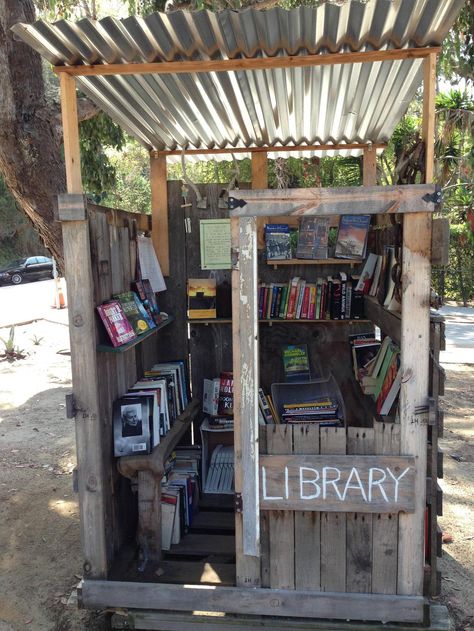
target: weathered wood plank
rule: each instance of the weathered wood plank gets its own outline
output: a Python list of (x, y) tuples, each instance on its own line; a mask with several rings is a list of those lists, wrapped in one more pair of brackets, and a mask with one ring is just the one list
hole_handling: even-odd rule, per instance
[(67, 194), (83, 194), (81, 169), (78, 119), (76, 89), (76, 80), (72, 77), (64, 75), (60, 77), (60, 91), (61, 111), (63, 131), (64, 154), (66, 175), (67, 189)]
[[(398, 515), (389, 513), (378, 513), (373, 516), (373, 554), (372, 593), (395, 594), (397, 589), (397, 559), (398, 537)], [(400, 425), (392, 423), (375, 423), (375, 450), (377, 454), (385, 455), (392, 454), (397, 456), (400, 452)]]
[(402, 257), (403, 265), (402, 278), (406, 279), (403, 285), (401, 335), (401, 359), (402, 381), (400, 395), (401, 453), (412, 455), (416, 460), (415, 495), (417, 500), (415, 513), (399, 515), (398, 580), (398, 593), (420, 596), (423, 592), (424, 541), (424, 524), (426, 489), (426, 452), (428, 409), (429, 324), (431, 217), (429, 214), (408, 215), (404, 219), (403, 253)]
[[(365, 513), (382, 512), (413, 511), (415, 506), (414, 488), (415, 468), (415, 461), (412, 457), (371, 455), (365, 456), (349, 455), (345, 456), (331, 455), (293, 455), (265, 455), (260, 457), (260, 489), (262, 510), (291, 510), (361, 512)], [(374, 430), (354, 428), (354, 434), (359, 434), (359, 443), (373, 443), (373, 438), (367, 438), (367, 434), (372, 434)]]
[(166, 157), (150, 154), (150, 177), (151, 193), (152, 225), (152, 239), (154, 248), (160, 264), (161, 270), (164, 276), (169, 276), (170, 270), (170, 260), (168, 214), (168, 199), (167, 176)]
[[(347, 550), (346, 591), (351, 592), (370, 593), (372, 585), (372, 515), (358, 511), (347, 514)], [(349, 427), (347, 431), (347, 451), (351, 454), (374, 454), (375, 444), (374, 430)]]
[[(295, 550), (294, 527), (294, 512), (289, 510), (279, 510), (269, 512), (270, 580), (270, 587), (274, 588), (295, 589)], [(292, 427), (287, 425), (274, 425), (267, 428), (267, 454), (291, 454), (292, 448)], [(271, 456), (261, 456), (267, 458)]]
[[(295, 515), (295, 589), (320, 590), (320, 512), (297, 511)], [(294, 425), (293, 430), (293, 450), (295, 454), (319, 454), (319, 426), (309, 425)]]
[(242, 191), (238, 190), (230, 191), (229, 195), (232, 199), (245, 201), (245, 206), (233, 208), (230, 212), (231, 217), (269, 216), (288, 215), (300, 216), (323, 215), (405, 213), (434, 212), (438, 205), (424, 198), (435, 193), (435, 184), (419, 184), (417, 185), (391, 186), (379, 187), (375, 186), (328, 188), (314, 188)]
[[(256, 219), (242, 220), (233, 219), (231, 223), (231, 232), (233, 256), (232, 285), (232, 316), (234, 399), (234, 434), (235, 492), (242, 494), (245, 512), (236, 512), (236, 557), (237, 585), (252, 587), (260, 585), (259, 531), (260, 523), (258, 488), (258, 450), (257, 443), (258, 421), (257, 417), (258, 407), (258, 350), (254, 342), (257, 338), (258, 317), (256, 301)], [(248, 472), (244, 466), (250, 467)], [(247, 416), (243, 416), (246, 409)], [(245, 480), (248, 473), (249, 480)]]
[[(335, 513), (323, 512), (321, 516), (321, 590), (326, 591), (344, 592), (346, 579), (346, 515), (342, 513)], [(321, 428), (320, 437), (320, 454), (341, 455), (346, 454), (346, 430), (335, 428)]]
[[(253, 153), (251, 156), (251, 185), (252, 189), (268, 189), (268, 153)], [(259, 249), (265, 248), (264, 230), (264, 226), (267, 221), (267, 217), (259, 217), (257, 221), (257, 244)]]
[(232, 613), (240, 613), (244, 611), (249, 615), (294, 616), (298, 618), (318, 618), (385, 621), (422, 622), (424, 617), (425, 600), (419, 597), (360, 594), (322, 593), (317, 592), (262, 588), (256, 589), (235, 588), (216, 585), (209, 586), (171, 585), (95, 580), (84, 580), (80, 587), (80, 595), (83, 605), (88, 608), (98, 609), (112, 607), (143, 609), (187, 611), (210, 611)]
[(143, 558), (153, 561), (161, 559), (161, 480), (150, 471), (138, 471), (138, 509), (139, 513), (138, 540)]

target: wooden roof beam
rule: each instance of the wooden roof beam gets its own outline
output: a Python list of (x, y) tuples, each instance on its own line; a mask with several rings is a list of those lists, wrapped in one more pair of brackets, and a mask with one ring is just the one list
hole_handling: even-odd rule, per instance
[[(370, 147), (374, 150), (387, 148), (387, 143), (350, 143), (344, 144), (340, 144), (305, 145), (295, 146), (251, 147), (203, 149), (192, 149), (184, 151), (184, 155), (206, 155), (237, 154), (248, 153), (252, 154), (259, 153), (272, 153), (304, 151), (319, 151), (362, 150)], [(175, 150), (165, 150), (151, 151), (149, 155), (156, 156), (162, 155), (167, 156), (179, 156), (183, 153), (183, 150), (177, 149)]]
[(133, 75), (154, 74), (170, 74), (245, 71), (268, 69), (306, 67), (344, 64), (365, 63), (426, 58), (431, 54), (440, 52), (440, 47), (428, 47), (424, 48), (412, 48), (336, 53), (305, 55), (249, 58), (181, 61), (144, 63), (135, 63), (63, 66), (55, 66), (54, 71), (59, 74), (64, 73), (75, 76)]

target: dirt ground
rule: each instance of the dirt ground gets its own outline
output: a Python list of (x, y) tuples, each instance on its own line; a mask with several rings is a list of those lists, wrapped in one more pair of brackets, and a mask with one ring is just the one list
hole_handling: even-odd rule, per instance
[[(65, 417), (65, 395), (71, 391), (70, 357), (60, 352), (69, 350), (68, 326), (42, 321), (16, 328), (15, 343), (28, 354), (25, 359), (12, 363), (0, 361), (0, 543), (0, 631), (32, 630), (37, 631), (98, 631), (106, 628), (105, 614), (101, 612), (81, 612), (67, 604), (68, 598), (81, 576), (81, 555), (77, 498), (72, 489), (72, 474), (75, 464), (74, 439), (74, 422)], [(443, 406), (445, 410), (445, 437), (441, 442), (445, 452), (444, 505), (444, 514), (440, 521), (444, 532), (452, 537), (452, 543), (444, 544), (442, 601), (447, 603), (453, 613), (458, 631), (474, 631), (474, 500), (472, 495), (474, 471), (474, 366), (452, 365), (447, 366), (447, 386)], [(0, 329), (0, 337), (6, 337), (8, 330)]]

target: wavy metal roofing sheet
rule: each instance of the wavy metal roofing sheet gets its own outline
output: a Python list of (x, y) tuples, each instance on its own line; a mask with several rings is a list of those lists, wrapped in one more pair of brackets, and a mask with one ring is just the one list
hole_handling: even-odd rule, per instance
[[(162, 150), (181, 148), (222, 148), (381, 142), (386, 142), (421, 83), (422, 61), (418, 59), (297, 68), (165, 75), (152, 74), (78, 77), (78, 86), (115, 120), (149, 149)], [(145, 18), (131, 17), (122, 20), (106, 18), (96, 22), (87, 18), (75, 23), (63, 20), (50, 25), (42, 20), (31, 25), (19, 24), (14, 27), (15, 32), (54, 65), (115, 64), (168, 61), (249, 58), (282, 55), (317, 54), (432, 46), (440, 45), (464, 3), (460, 0), (353, 0), (342, 5), (324, 4), (317, 8), (301, 7), (288, 11), (278, 8), (263, 11), (251, 9), (241, 11), (156, 13)]]

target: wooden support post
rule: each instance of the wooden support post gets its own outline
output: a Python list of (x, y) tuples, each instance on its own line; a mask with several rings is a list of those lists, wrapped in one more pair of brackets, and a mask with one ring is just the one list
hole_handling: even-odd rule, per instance
[[(268, 189), (268, 153), (251, 153), (251, 183), (252, 189)], [(264, 226), (268, 219), (267, 217), (259, 217), (257, 221), (257, 240), (258, 248), (262, 249), (265, 247), (264, 234)]]
[(150, 155), (150, 173), (151, 195), (152, 225), (152, 241), (164, 276), (169, 276), (170, 269), (169, 258), (169, 240), (168, 217), (168, 204), (167, 175), (166, 156), (162, 155), (158, 155), (152, 152)]
[(243, 500), (241, 506), (236, 512), (236, 575), (237, 585), (245, 587), (255, 587), (260, 585), (260, 523), (258, 473), (258, 343), (257, 276), (256, 217), (231, 220), (233, 269), (232, 274), (232, 316), (234, 391), (235, 498)]
[[(89, 227), (86, 213), (85, 219), (62, 221), (62, 226), (69, 312), (73, 388), (76, 410), (76, 443), (78, 466), (78, 480), (82, 545), (84, 554), (84, 575), (93, 578), (105, 577), (107, 572), (107, 555), (105, 525), (105, 492), (104, 488), (102, 428), (104, 424), (100, 414), (96, 352), (96, 336), (94, 314), (93, 283), (90, 256)], [(60, 78), (61, 92), (61, 104), (68, 194), (82, 194), (82, 186), (75, 81), (72, 77), (63, 74)]]
[[(432, 217), (429, 213), (408, 213), (404, 216), (403, 245), (401, 350), (402, 383), (400, 397), (401, 454), (414, 456), (416, 461), (415, 495), (417, 499), (416, 512), (409, 514), (400, 514), (399, 527), (399, 566), (397, 590), (399, 594), (421, 595), (423, 591), (423, 572), (425, 552), (424, 539), (426, 499), (427, 439), (429, 366), (429, 342), (430, 269)], [(433, 175), (435, 80), (436, 55), (432, 54), (424, 62), (423, 134), (426, 150), (426, 183), (431, 182)]]
[(363, 156), (363, 186), (377, 186), (376, 156), (376, 150), (371, 146), (364, 149)]

